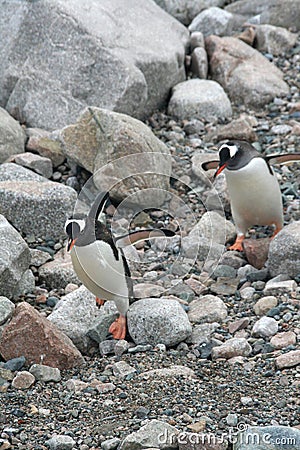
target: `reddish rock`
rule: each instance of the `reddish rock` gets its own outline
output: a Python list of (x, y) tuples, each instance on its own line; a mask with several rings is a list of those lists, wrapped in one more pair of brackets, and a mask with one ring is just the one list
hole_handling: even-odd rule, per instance
[(287, 347), (290, 345), (294, 345), (296, 342), (296, 334), (292, 331), (289, 331), (285, 332), (281, 332), (276, 334), (271, 338), (270, 342), (273, 347), (277, 349), (282, 349)]
[(300, 350), (295, 350), (281, 355), (276, 358), (276, 364), (279, 369), (287, 368), (295, 366), (300, 364)]
[(16, 308), (12, 319), (9, 324), (5, 327), (0, 340), (0, 352), (5, 361), (23, 355), (26, 359), (28, 365), (44, 363), (43, 364), (61, 369), (68, 369), (83, 364), (84, 360), (81, 354), (68, 337), (64, 334), (53, 324), (41, 315), (31, 306), (26, 302), (22, 302)]
[(247, 119), (243, 118), (238, 119), (234, 120), (227, 124), (218, 126), (216, 131), (213, 136), (215, 140), (219, 141), (226, 140), (231, 140), (235, 139), (240, 140), (246, 140), (250, 142), (253, 142), (257, 140), (257, 136), (251, 125)]
[(266, 261), (267, 261), (269, 249), (270, 242), (270, 238), (264, 238), (262, 239), (245, 239), (243, 243), (244, 252), (249, 264), (258, 269), (260, 269), (264, 266)]

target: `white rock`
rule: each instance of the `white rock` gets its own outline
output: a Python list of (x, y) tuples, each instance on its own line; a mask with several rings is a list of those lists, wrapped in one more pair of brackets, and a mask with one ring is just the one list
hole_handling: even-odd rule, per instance
[(276, 307), (278, 303), (278, 301), (276, 297), (272, 296), (267, 296), (259, 299), (256, 303), (253, 308), (256, 315), (258, 316), (262, 316), (266, 314), (270, 309)]
[(260, 337), (268, 337), (272, 336), (276, 334), (278, 330), (278, 322), (273, 318), (265, 316), (262, 316), (254, 325), (252, 331), (253, 336)]
[(251, 300), (255, 292), (255, 289), (252, 287), (245, 287), (244, 289), (240, 290), (240, 294), (242, 299), (245, 300)]
[(233, 16), (232, 14), (220, 8), (216, 7), (212, 7), (203, 11), (195, 17), (191, 24), (189, 25), (189, 29), (191, 32), (196, 31), (201, 31), (204, 36), (215, 35), (221, 36), (230, 34), (232, 30)]
[(208, 121), (214, 120), (218, 118), (229, 118), (232, 114), (231, 104), (223, 88), (217, 83), (211, 80), (192, 79), (187, 81), (177, 84), (173, 89), (168, 108), (168, 114), (174, 116), (178, 119), (182, 120), (194, 118), (204, 119)]

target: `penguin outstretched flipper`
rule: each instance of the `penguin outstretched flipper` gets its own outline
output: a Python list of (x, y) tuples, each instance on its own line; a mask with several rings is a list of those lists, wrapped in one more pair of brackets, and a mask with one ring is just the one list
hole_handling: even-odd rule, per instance
[(295, 162), (300, 161), (300, 153), (287, 153), (285, 154), (278, 154), (268, 155), (264, 157), (270, 164), (291, 164)]
[(143, 229), (145, 230), (140, 230), (129, 233), (115, 238), (117, 248), (123, 248), (127, 246), (135, 244), (142, 241), (154, 238), (162, 238), (173, 237), (176, 235), (173, 231), (166, 229)]

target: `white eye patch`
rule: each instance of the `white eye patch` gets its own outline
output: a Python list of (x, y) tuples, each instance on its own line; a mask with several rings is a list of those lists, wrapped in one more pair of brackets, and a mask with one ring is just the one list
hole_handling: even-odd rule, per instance
[(85, 226), (85, 220), (81, 219), (68, 219), (65, 223), (65, 232), (66, 230), (68, 225), (70, 224), (77, 223), (80, 229), (80, 233), (81, 232), (84, 230)]
[(233, 144), (232, 145), (226, 144), (224, 144), (221, 146), (219, 151), (221, 151), (221, 150), (226, 148), (229, 152), (230, 158), (233, 158), (236, 154), (238, 152), (238, 148), (237, 146)]

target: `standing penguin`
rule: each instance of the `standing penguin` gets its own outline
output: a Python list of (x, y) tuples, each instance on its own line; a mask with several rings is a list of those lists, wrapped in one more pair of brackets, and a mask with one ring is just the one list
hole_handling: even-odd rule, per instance
[(269, 163), (285, 163), (300, 160), (300, 154), (295, 153), (272, 155), (263, 157), (249, 142), (236, 140), (222, 144), (219, 149), (219, 161), (210, 161), (201, 165), (205, 171), (213, 168), (217, 168), (214, 177), (219, 175), (223, 170), (225, 175), (231, 202), (231, 207), (233, 219), (237, 230), (237, 237), (235, 242), (228, 250), (234, 250), (243, 251), (242, 243), (248, 228), (254, 225), (276, 225), (273, 237), (283, 228), (283, 209), (281, 193), (277, 178), (272, 169)]
[(110, 327), (109, 331), (115, 339), (124, 339), (126, 334), (126, 314), (128, 310), (130, 299), (133, 299), (133, 289), (129, 266), (121, 248), (126, 246), (151, 237), (169, 237), (174, 236), (174, 233), (168, 230), (143, 230), (127, 234), (118, 238), (114, 238), (107, 228), (97, 219), (103, 210), (109, 197), (108, 193), (104, 194), (100, 193), (96, 198), (87, 216), (83, 218), (78, 216), (74, 216), (66, 221), (65, 230), (69, 238), (67, 248), (70, 253), (74, 269), (78, 277), (87, 288), (91, 292), (96, 296), (96, 302), (99, 306), (103, 304), (105, 300), (114, 300), (120, 315)]

